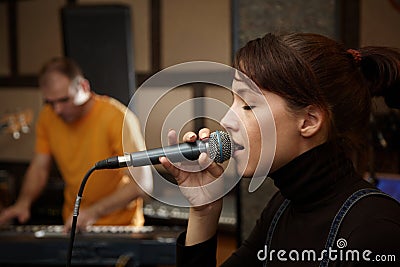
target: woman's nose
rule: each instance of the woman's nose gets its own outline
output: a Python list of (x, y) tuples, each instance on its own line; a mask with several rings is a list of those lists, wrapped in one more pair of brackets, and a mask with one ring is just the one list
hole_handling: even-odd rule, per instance
[(236, 130), (238, 125), (238, 117), (236, 113), (232, 108), (230, 108), (222, 119), (220, 124), (221, 124), (225, 129)]

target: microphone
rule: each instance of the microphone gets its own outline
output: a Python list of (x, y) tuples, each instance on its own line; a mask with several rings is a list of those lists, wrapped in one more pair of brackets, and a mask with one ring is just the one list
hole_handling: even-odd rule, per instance
[(211, 159), (217, 163), (221, 163), (227, 160), (231, 157), (233, 149), (233, 145), (228, 133), (221, 131), (216, 131), (211, 133), (209, 138), (204, 141), (198, 140), (195, 142), (182, 143), (175, 145), (131, 153), (123, 156), (116, 156), (97, 162), (95, 166), (98, 169), (112, 169), (133, 166), (135, 167), (142, 166), (159, 164), (159, 157), (165, 156), (172, 162), (179, 162), (198, 159), (201, 153), (206, 152)]

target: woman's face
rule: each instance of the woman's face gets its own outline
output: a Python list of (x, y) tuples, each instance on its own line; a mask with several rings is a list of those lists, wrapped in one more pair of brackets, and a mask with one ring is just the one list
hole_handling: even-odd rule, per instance
[(243, 177), (266, 177), (269, 171), (273, 171), (279, 168), (291, 160), (298, 155), (298, 143), (300, 135), (298, 131), (299, 121), (294, 114), (290, 113), (285, 100), (281, 97), (273, 93), (260, 89), (248, 79), (244, 79), (236, 75), (232, 87), (234, 100), (231, 107), (222, 120), (221, 123), (230, 134), (232, 138), (236, 148), (232, 157), (236, 160), (238, 173)]

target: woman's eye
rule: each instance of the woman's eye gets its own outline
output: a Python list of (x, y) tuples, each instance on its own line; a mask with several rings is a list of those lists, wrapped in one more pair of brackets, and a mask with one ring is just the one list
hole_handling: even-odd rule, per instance
[(250, 110), (254, 109), (255, 106), (246, 105), (242, 107), (244, 110)]

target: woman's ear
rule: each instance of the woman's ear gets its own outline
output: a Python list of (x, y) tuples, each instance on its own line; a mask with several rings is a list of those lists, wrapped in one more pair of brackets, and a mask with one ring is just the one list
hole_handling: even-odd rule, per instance
[(310, 105), (305, 108), (304, 108), (301, 116), (300, 127), (300, 133), (303, 137), (308, 138), (315, 136), (317, 134), (322, 132), (325, 118), (325, 112), (319, 107), (314, 105)]

